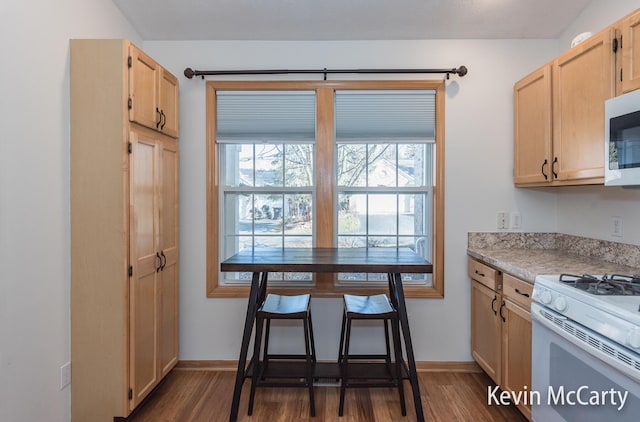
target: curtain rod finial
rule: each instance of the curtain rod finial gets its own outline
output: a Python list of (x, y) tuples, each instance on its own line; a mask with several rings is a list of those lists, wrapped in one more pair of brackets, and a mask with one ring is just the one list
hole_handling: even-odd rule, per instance
[(194, 70), (190, 68), (186, 68), (184, 71), (184, 76), (188, 78), (188, 79), (192, 79), (195, 74), (195, 72)]
[(468, 69), (465, 67), (467, 66), (462, 65), (461, 67), (460, 65), (458, 69), (456, 69), (456, 73), (461, 77), (465, 76), (468, 72)]

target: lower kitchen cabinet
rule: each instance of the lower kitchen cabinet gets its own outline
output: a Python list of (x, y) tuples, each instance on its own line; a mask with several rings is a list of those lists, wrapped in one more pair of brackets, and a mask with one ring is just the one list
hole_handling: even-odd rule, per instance
[[(531, 383), (531, 331), (530, 300), (533, 287), (531, 284), (472, 259), (469, 259), (468, 271), (471, 278), (471, 343), (472, 355), (479, 365), (503, 391), (509, 391), (515, 393), (530, 391)], [(524, 416), (531, 420), (531, 410), (528, 404), (518, 403), (517, 406)]]
[(499, 385), (501, 376), (501, 323), (498, 313), (501, 301), (501, 294), (498, 290), (499, 275), (495, 270), (476, 261), (470, 260), (468, 269), (472, 282), (471, 305), (471, 320), (472, 328), (471, 332), (472, 354), (475, 360), (490, 377)]
[[(513, 277), (508, 274), (503, 274), (503, 300), (500, 310), (502, 326), (502, 379), (500, 383), (502, 389), (516, 393), (530, 391), (531, 385), (531, 329), (530, 301), (533, 286), (531, 284)], [(531, 417), (531, 409), (529, 404), (517, 403), (519, 409), (530, 421)]]
[(499, 306), (501, 295), (476, 281), (472, 281), (472, 297), (471, 301), (472, 313), (472, 353), (474, 358), (483, 369), (496, 383), (500, 383), (501, 370), (500, 366), (501, 356), (501, 324), (496, 312), (493, 311)]

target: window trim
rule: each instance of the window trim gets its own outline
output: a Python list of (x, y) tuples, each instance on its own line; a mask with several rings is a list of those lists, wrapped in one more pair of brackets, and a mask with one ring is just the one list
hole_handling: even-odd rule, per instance
[[(317, 247), (333, 247), (335, 239), (335, 223), (334, 218), (335, 200), (334, 147), (334, 90), (383, 90), (426, 89), (435, 90), (436, 112), (435, 132), (436, 144), (436, 167), (433, 186), (433, 217), (434, 221), (432, 238), (433, 262), (432, 286), (405, 286), (405, 296), (411, 298), (444, 298), (444, 220), (445, 84), (444, 80), (403, 80), (319, 81), (206, 81), (206, 201), (207, 207), (206, 238), (206, 296), (213, 298), (248, 297), (249, 286), (225, 286), (218, 283), (220, 263), (219, 256), (219, 226), (220, 212), (219, 207), (220, 179), (218, 173), (220, 158), (220, 148), (216, 141), (216, 114), (215, 91), (220, 90), (316, 90), (317, 111), (316, 116), (316, 163), (314, 167), (316, 174), (316, 210), (314, 219)], [(315, 273), (315, 286), (310, 292), (308, 287), (272, 287), (281, 294), (298, 294), (303, 292), (322, 297), (340, 297), (343, 293), (358, 294), (370, 294), (385, 293), (387, 289), (380, 287), (335, 286), (336, 275), (329, 273)], [(333, 171), (317, 171), (317, 169), (330, 169)]]

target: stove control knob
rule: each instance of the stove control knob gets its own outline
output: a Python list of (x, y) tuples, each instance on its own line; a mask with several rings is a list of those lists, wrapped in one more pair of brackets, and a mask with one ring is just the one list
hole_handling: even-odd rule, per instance
[(550, 292), (551, 291), (545, 290), (540, 294), (540, 300), (543, 304), (547, 305), (551, 303), (552, 299), (552, 296)]
[(561, 296), (557, 298), (554, 303), (554, 307), (559, 311), (564, 311), (567, 307), (567, 303), (565, 298)]
[(626, 343), (633, 348), (638, 349), (640, 349), (640, 329), (638, 328), (633, 328), (628, 332), (627, 339)]

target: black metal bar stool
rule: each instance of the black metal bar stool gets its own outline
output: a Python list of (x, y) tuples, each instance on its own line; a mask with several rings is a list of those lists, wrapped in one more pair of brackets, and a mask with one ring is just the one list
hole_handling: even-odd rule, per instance
[[(339, 416), (343, 416), (345, 393), (347, 387), (398, 387), (402, 415), (406, 417), (406, 408), (402, 381), (404, 364), (402, 356), (402, 348), (399, 329), (399, 321), (397, 312), (386, 294), (382, 294), (370, 296), (361, 296), (344, 294), (344, 311), (340, 339), (340, 346), (338, 362), (340, 367), (341, 379), (339, 410)], [(349, 351), (352, 320), (382, 320), (384, 325), (386, 354), (381, 354), (352, 355)], [(391, 325), (394, 359), (391, 359), (391, 350), (389, 332), (389, 325)], [(349, 360), (359, 360), (363, 362), (354, 363)]]
[[(273, 294), (268, 294), (256, 314), (256, 334), (254, 344), (254, 352), (251, 362), (252, 369), (251, 373), (252, 381), (248, 411), (248, 415), (252, 414), (255, 392), (257, 386), (299, 387), (303, 386), (308, 388), (310, 405), (310, 415), (315, 417), (315, 409), (313, 383), (313, 376), (316, 358), (310, 307), (310, 294), (288, 296)], [(303, 321), (305, 348), (305, 354), (270, 354), (268, 348), (269, 344), (270, 324), (272, 319), (298, 319)], [(263, 328), (266, 324), (262, 354), (262, 362), (260, 359)], [(281, 380), (286, 380), (297, 379), (297, 382)]]

